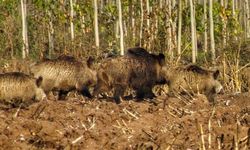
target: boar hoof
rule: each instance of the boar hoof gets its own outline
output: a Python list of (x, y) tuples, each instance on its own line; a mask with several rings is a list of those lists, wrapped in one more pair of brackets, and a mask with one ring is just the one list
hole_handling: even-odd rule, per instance
[(115, 99), (115, 103), (118, 104), (122, 103), (121, 102), (121, 99), (119, 97), (115, 97), (117, 98), (113, 98)]
[(85, 87), (86, 88), (83, 88), (81, 92), (83, 96), (85, 96), (89, 98), (92, 98), (92, 96), (89, 91), (89, 89)]
[(68, 93), (68, 91), (65, 91), (61, 90), (60, 89), (59, 94), (58, 100), (65, 100)]

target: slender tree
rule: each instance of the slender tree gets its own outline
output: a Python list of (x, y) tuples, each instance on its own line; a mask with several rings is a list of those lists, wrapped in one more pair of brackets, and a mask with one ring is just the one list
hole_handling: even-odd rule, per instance
[(181, 36), (182, 22), (182, 0), (177, 1), (179, 2), (178, 5), (179, 6), (178, 9), (178, 41), (177, 50), (177, 54), (180, 55), (181, 53)]
[(142, 46), (142, 42), (143, 28), (144, 14), (143, 4), (143, 0), (140, 0), (140, 5), (141, 11), (140, 12), (141, 16), (140, 29), (140, 34), (139, 39), (140, 43), (139, 41), (140, 46)]
[(196, 43), (195, 39), (196, 41), (195, 35), (196, 31), (195, 30), (195, 19), (193, 6), (193, 2), (192, 0), (188, 1), (190, 2), (190, 8), (191, 12), (190, 10), (191, 25), (192, 42), (192, 62), (195, 63), (196, 63), (196, 46), (197, 48)]
[(148, 18), (150, 18), (149, 14), (150, 16), (150, 11), (149, 0), (146, 0), (146, 8), (147, 12), (146, 10), (147, 14), (147, 18), (146, 16), (147, 20), (147, 27), (149, 30), (150, 24), (150, 19)]
[(232, 10), (233, 18), (235, 15), (235, 2), (236, 1), (232, 0)]
[(207, 30), (208, 29), (207, 26), (207, 0), (205, 0), (203, 1), (204, 15), (203, 19), (204, 27), (204, 51), (207, 52), (208, 46)]
[(214, 28), (213, 15), (213, 11), (212, 13), (213, 7), (213, 0), (209, 0), (209, 16), (210, 32), (210, 42), (212, 58), (212, 63), (215, 64), (215, 49), (214, 34)]
[(49, 21), (48, 28), (48, 33), (49, 47), (49, 58), (51, 58), (52, 52), (54, 49), (54, 28), (52, 20), (51, 9), (50, 11), (48, 7), (47, 9), (47, 13)]
[(249, 4), (249, 0), (245, 0), (245, 18), (244, 16), (245, 20), (245, 36), (246, 38), (250, 38), (250, 17)]
[(172, 43), (172, 38), (173, 40), (172, 33), (172, 17), (171, 19), (172, 15), (172, 4), (171, 0), (168, 0), (168, 20), (167, 24), (168, 28), (167, 32), (168, 34), (168, 47), (170, 58), (171, 60), (173, 57), (173, 52), (172, 48), (173, 50)]
[(99, 49), (99, 36), (98, 21), (98, 11), (97, 0), (94, 0), (94, 20), (95, 34), (95, 40), (96, 48)]
[(133, 0), (128, 1), (131, 3), (129, 3), (129, 7), (130, 11), (129, 9), (130, 17), (130, 24), (131, 22), (130, 30), (132, 34), (132, 40), (134, 43), (135, 39), (135, 30), (136, 32), (135, 27), (135, 17), (134, 19), (135, 15), (135, 10), (133, 9), (135, 9)]
[(159, 6), (161, 10), (163, 6), (163, 4), (162, 0), (159, 0)]
[[(116, 39), (119, 39), (119, 35), (120, 37), (119, 32), (119, 19), (116, 19), (115, 28), (115, 35)], [(117, 7), (118, 8), (119, 8), (118, 1), (119, 0), (116, 0), (115, 3), (115, 4)]]
[[(171, 21), (172, 19), (171, 24), (171, 30), (172, 28), (171, 32), (173, 33), (171, 33), (173, 38), (172, 41), (172, 49), (175, 49), (176, 51), (177, 47), (177, 31), (178, 33), (177, 28), (177, 17), (176, 17), (173, 15), (171, 15)], [(179, 12), (174, 9), (172, 8), (175, 8), (177, 4), (177, 3), (176, 1), (172, 1), (171, 6), (171, 11), (173, 10), (172, 14), (178, 13)], [(173, 52), (172, 52), (173, 54), (175, 53)]]
[(227, 16), (226, 16), (224, 4), (223, 0), (221, 0), (222, 12), (220, 16), (221, 16), (221, 20), (223, 25), (222, 32), (222, 39), (223, 43), (222, 41), (222, 47), (224, 48), (226, 45), (226, 40), (227, 34), (226, 30), (227, 22)]
[(74, 4), (73, 0), (70, 0), (70, 24), (71, 38), (72, 43), (74, 40), (74, 25), (73, 21), (74, 15), (74, 10), (73, 6)]
[(28, 41), (27, 26), (27, 11), (26, 0), (21, 0), (21, 4), (22, 20), (22, 28), (23, 44), (22, 57), (23, 59), (27, 57), (29, 52), (28, 45)]
[(123, 26), (122, 22), (123, 24), (122, 17), (122, 11), (121, 0), (118, 0), (118, 11), (119, 15), (118, 13), (119, 17), (119, 21), (120, 35), (120, 54), (123, 55), (124, 55), (124, 48), (123, 33)]
[(197, 58), (198, 55), (197, 52), (198, 54), (197, 50), (198, 52), (197, 39), (198, 41), (197, 37), (196, 22), (196, 0), (193, 0), (193, 11), (194, 21), (193, 19), (194, 23), (194, 27), (193, 25), (194, 31), (194, 35), (195, 41), (194, 39), (195, 45), (195, 57)]

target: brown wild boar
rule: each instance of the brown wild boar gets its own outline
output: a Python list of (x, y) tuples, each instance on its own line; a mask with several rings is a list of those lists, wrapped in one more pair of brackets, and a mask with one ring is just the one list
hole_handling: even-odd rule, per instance
[(169, 95), (185, 93), (196, 93), (198, 92), (204, 94), (207, 98), (209, 102), (214, 104), (215, 102), (215, 96), (222, 90), (222, 86), (220, 82), (217, 79), (219, 75), (219, 70), (213, 71), (205, 69), (202, 68), (196, 65), (188, 65), (184, 67), (178, 67), (173, 69), (169, 69), (168, 73), (166, 75), (167, 82), (169, 86)]
[(107, 92), (114, 88), (114, 98), (116, 103), (120, 103), (120, 97), (124, 96), (125, 89), (130, 88), (136, 91), (136, 98), (141, 99), (146, 97), (149, 98), (153, 98), (154, 94), (152, 91), (153, 85), (160, 84), (164, 83), (164, 78), (161, 74), (162, 68), (164, 67), (165, 57), (162, 53), (158, 55), (148, 53), (145, 49), (138, 47), (134, 48), (128, 49), (127, 54), (123, 56), (119, 56), (114, 58), (109, 58), (103, 61), (100, 65), (97, 72), (97, 85), (95, 86), (93, 95), (97, 95), (103, 92)]
[(13, 102), (14, 105), (17, 100), (20, 101), (20, 99), (22, 103), (29, 104), (34, 98), (39, 101), (45, 99), (46, 97), (46, 95), (43, 90), (40, 86), (43, 79), (40, 77), (36, 79), (35, 78), (30, 76), (23, 73), (17, 72), (12, 72), (8, 73), (0, 74), (0, 98), (1, 102), (5, 102), (9, 103)]
[(91, 56), (87, 61), (87, 63), (84, 63), (77, 60), (74, 57), (70, 56), (61, 56), (56, 59), (52, 60), (45, 60), (32, 66), (31, 69), (31, 73), (36, 77), (40, 76), (43, 77), (43, 81), (41, 86), (47, 94), (50, 91), (59, 91), (59, 99), (64, 99), (65, 95), (70, 91), (75, 89), (82, 94), (90, 98), (91, 96), (90, 92), (89, 91), (89, 87), (95, 85), (96, 83), (96, 71), (92, 69), (93, 58), (92, 60)]

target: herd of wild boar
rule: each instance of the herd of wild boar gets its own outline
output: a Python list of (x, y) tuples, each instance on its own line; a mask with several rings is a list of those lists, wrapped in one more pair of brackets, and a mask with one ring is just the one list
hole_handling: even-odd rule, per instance
[[(165, 62), (165, 58), (164, 54), (153, 54), (141, 47), (129, 48), (125, 55), (106, 58), (100, 62), (96, 69), (93, 67), (94, 59), (90, 57), (86, 62), (82, 62), (71, 56), (61, 56), (55, 59), (47, 59), (30, 66), (30, 75), (25, 74), (20, 72), (16, 72), (0, 74), (0, 98), (1, 102), (9, 102), (18, 101), (24, 103), (32, 102), (32, 100), (41, 100), (46, 99), (46, 95), (50, 92), (58, 92), (59, 99), (64, 99), (68, 92), (75, 89), (80, 94), (89, 98), (97, 97), (108, 92), (113, 91), (113, 95), (114, 101), (118, 104), (120, 103), (125, 91), (129, 89), (134, 91), (137, 99), (149, 98), (151, 99), (155, 97), (155, 95), (152, 90), (155, 85), (167, 84), (169, 88), (168, 95), (173, 97), (175, 94), (200, 93), (205, 95), (210, 103), (215, 104), (215, 95), (222, 90), (222, 86), (218, 80), (219, 73), (218, 69), (214, 71), (202, 68), (196, 65), (190, 65), (173, 68), (167, 66)], [(88, 88), (93, 88), (92, 95)]]

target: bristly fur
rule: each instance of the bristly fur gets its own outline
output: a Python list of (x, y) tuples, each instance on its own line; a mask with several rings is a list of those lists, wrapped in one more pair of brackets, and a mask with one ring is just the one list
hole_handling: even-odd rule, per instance
[(140, 47), (135, 47), (133, 48), (129, 48), (127, 51), (127, 55), (134, 56), (138, 56), (136, 57), (140, 56), (145, 58), (146, 57), (150, 57), (151, 56), (149, 52), (145, 49)]

